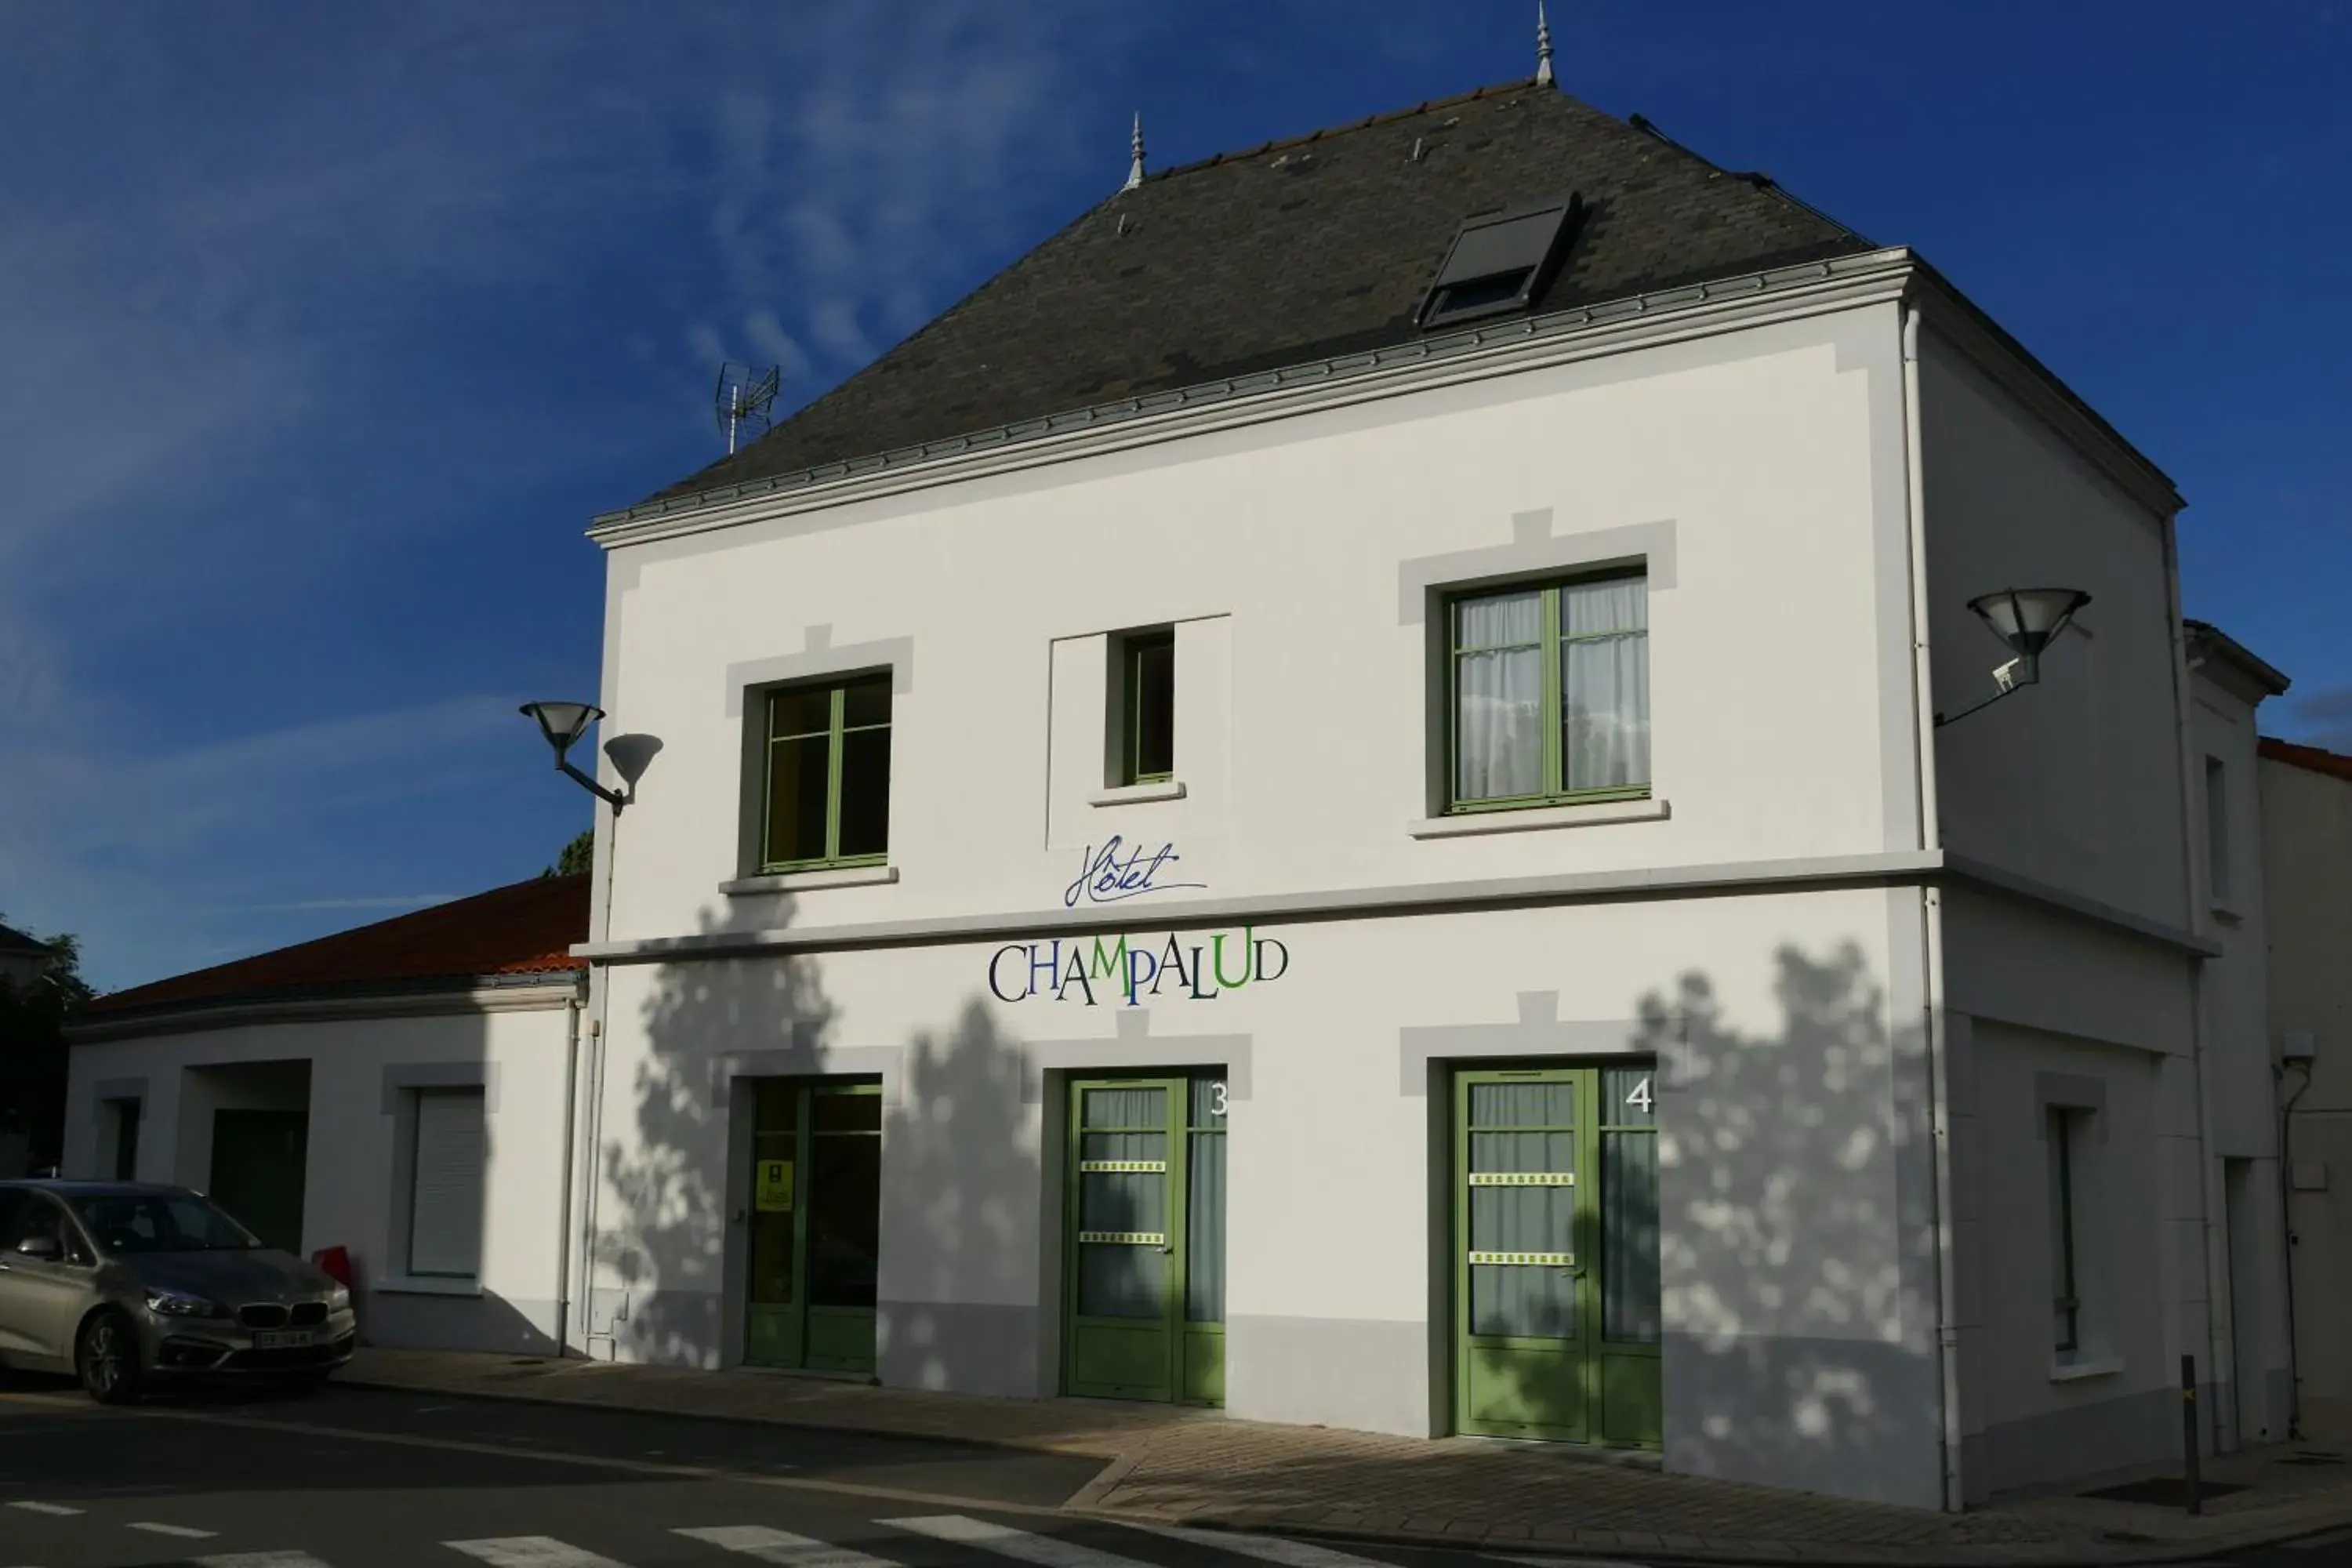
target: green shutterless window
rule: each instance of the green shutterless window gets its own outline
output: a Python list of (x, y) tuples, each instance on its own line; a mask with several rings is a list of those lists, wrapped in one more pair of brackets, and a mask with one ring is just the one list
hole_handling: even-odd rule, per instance
[(890, 677), (886, 673), (837, 681), (778, 689), (768, 695), (762, 869), (772, 871), (879, 863), (887, 854), (891, 726)]
[(1173, 722), (1174, 638), (1171, 632), (1129, 637), (1124, 646), (1125, 729), (1121, 783), (1129, 784), (1169, 781), (1173, 775)]
[(1646, 576), (1619, 574), (1457, 595), (1449, 602), (1449, 810), (1470, 811), (1645, 796), (1651, 784)]

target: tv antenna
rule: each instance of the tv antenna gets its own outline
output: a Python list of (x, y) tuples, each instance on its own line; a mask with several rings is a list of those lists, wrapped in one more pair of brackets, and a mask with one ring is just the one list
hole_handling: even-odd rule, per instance
[(768, 368), (762, 374), (730, 362), (721, 363), (713, 397), (716, 422), (726, 441), (728, 455), (736, 453), (744, 430), (750, 429), (753, 438), (772, 426), (771, 411), (780, 387), (780, 365)]

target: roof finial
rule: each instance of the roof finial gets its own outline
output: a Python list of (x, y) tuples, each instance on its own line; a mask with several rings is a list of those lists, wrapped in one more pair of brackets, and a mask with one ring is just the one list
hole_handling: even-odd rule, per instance
[(1543, 0), (1538, 0), (1538, 61), (1535, 81), (1539, 85), (1549, 86), (1554, 83), (1553, 49)]
[(1131, 166), (1123, 189), (1131, 190), (1139, 187), (1144, 177), (1145, 146), (1139, 110), (1135, 113), (1131, 139)]

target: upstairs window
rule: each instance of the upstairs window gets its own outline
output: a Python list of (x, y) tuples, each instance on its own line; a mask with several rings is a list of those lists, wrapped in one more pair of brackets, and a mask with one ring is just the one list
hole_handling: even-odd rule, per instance
[(2204, 759), (2205, 797), (2207, 826), (2210, 902), (2218, 906), (2228, 906), (2231, 900), (2231, 869), (2230, 851), (2229, 810), (2226, 767), (2221, 759), (2209, 754)]
[(1645, 575), (1616, 575), (1458, 596), (1451, 603), (1451, 808), (1457, 811), (1643, 796), (1651, 784)]
[(774, 689), (768, 700), (761, 870), (771, 872), (879, 863), (887, 853), (891, 738), (891, 685), (887, 672)]
[(1426, 330), (1481, 317), (1528, 309), (1557, 271), (1580, 208), (1574, 194), (1475, 216), (1465, 221), (1416, 314), (1417, 322)]
[(2048, 1184), (2053, 1351), (2062, 1363), (2083, 1356), (2085, 1340), (2081, 1258), (2083, 1166), (2091, 1111), (2053, 1105), (2045, 1110), (2049, 1170)]
[(1124, 732), (1119, 784), (1129, 784), (1165, 782), (1173, 776), (1175, 639), (1171, 630), (1132, 635), (1124, 640), (1122, 653)]

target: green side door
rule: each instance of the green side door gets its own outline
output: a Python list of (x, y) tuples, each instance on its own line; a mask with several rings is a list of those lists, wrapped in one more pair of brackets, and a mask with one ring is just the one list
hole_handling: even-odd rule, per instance
[(1069, 1200), (1065, 1254), (1066, 1280), (1065, 1390), (1081, 1395), (1220, 1405), (1223, 1398), (1224, 1247), (1226, 1086), (1221, 1071), (1186, 1077), (1083, 1080), (1071, 1084)]
[(208, 1196), (269, 1247), (300, 1256), (304, 1211), (307, 1155), (307, 1113), (301, 1110), (223, 1110), (215, 1111)]
[(1460, 1070), (1454, 1085), (1455, 1423), (1463, 1433), (1654, 1448), (1662, 1437), (1659, 1385), (1655, 1128), (1653, 1070), (1646, 1065), (1630, 1068), (1521, 1068)]
[(761, 1080), (757, 1087), (751, 1154), (745, 1360), (751, 1364), (870, 1373), (875, 1364), (882, 1102), (878, 1080)]

